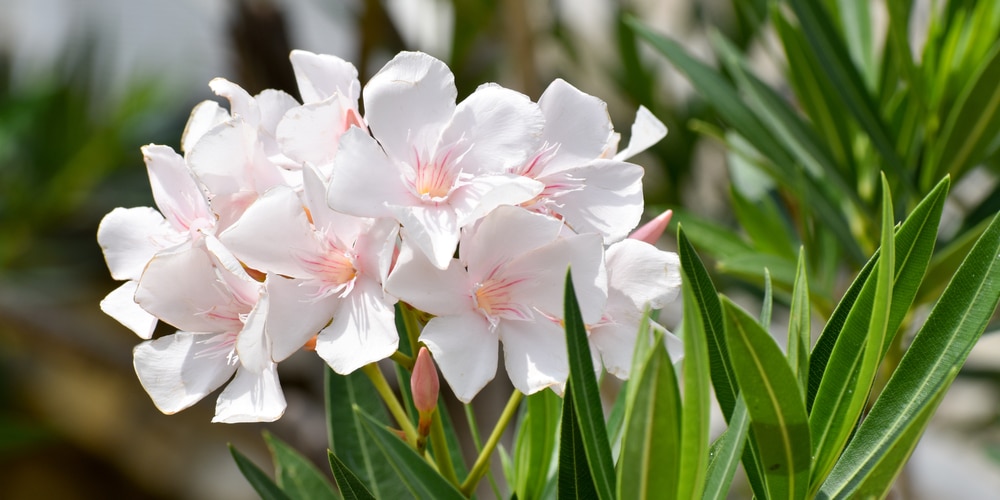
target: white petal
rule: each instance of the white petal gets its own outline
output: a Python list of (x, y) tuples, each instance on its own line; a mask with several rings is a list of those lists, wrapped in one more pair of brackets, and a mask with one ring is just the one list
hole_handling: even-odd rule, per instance
[(98, 228), (97, 239), (103, 251), (111, 276), (117, 280), (138, 279), (146, 265), (157, 252), (181, 243), (186, 239), (186, 235), (177, 234), (160, 213), (150, 207), (120, 208), (114, 209), (103, 218)]
[(313, 255), (320, 251), (318, 244), (299, 197), (291, 188), (279, 186), (270, 190), (248, 207), (240, 219), (220, 235), (219, 239), (245, 264), (259, 271), (303, 278), (311, 275), (301, 264), (301, 258)]
[(190, 115), (181, 138), (181, 147), (182, 151), (189, 152), (203, 135), (216, 126), (231, 118), (228, 111), (219, 106), (218, 102), (210, 100), (206, 100), (196, 105), (193, 109)]
[(254, 99), (248, 92), (238, 85), (223, 78), (216, 78), (210, 80), (209, 85), (215, 94), (225, 98), (230, 102), (231, 115), (242, 119), (256, 127), (260, 120), (260, 115)]
[(188, 154), (188, 163), (191, 169), (204, 184), (212, 196), (212, 207), (216, 214), (221, 214), (227, 207), (218, 207), (221, 202), (232, 203), (228, 198), (247, 193), (254, 195), (261, 194), (271, 187), (282, 184), (284, 181), (278, 168), (269, 161), (258, 138), (257, 129), (243, 120), (234, 119), (223, 123), (206, 133)]
[(366, 120), (375, 136), (391, 157), (403, 160), (411, 159), (414, 146), (428, 148), (436, 144), (441, 131), (453, 114), (457, 92), (454, 82), (454, 76), (444, 63), (426, 54), (417, 52), (401, 52), (390, 61), (366, 84), (363, 94)]
[(653, 309), (658, 309), (675, 299), (679, 292), (681, 284), (680, 266), (677, 254), (660, 250), (649, 244), (635, 239), (626, 239), (612, 245), (607, 249), (606, 257), (609, 288), (618, 290), (631, 300), (637, 310), (642, 310), (648, 305)]
[(367, 217), (391, 217), (392, 213), (387, 204), (410, 204), (413, 197), (404, 185), (399, 171), (382, 150), (377, 142), (363, 130), (355, 127), (346, 132), (340, 139), (340, 150), (336, 156), (328, 194), (328, 204), (335, 210), (351, 215)]
[(531, 306), (549, 315), (562, 318), (564, 309), (564, 293), (567, 268), (571, 268), (575, 292), (585, 324), (595, 323), (599, 320), (607, 299), (607, 277), (604, 265), (603, 248), (598, 235), (590, 233), (563, 238), (535, 250), (513, 261), (503, 269), (503, 275), (520, 281), (510, 291), (519, 303)]
[(226, 351), (231, 352), (231, 347), (220, 349), (219, 341), (224, 339), (225, 334), (204, 334), (185, 332), (179, 332), (158, 339), (141, 343), (134, 350), (134, 368), (142, 385), (160, 411), (166, 414), (172, 414), (191, 406), (222, 385), (236, 371), (235, 358), (226, 356)]
[(544, 115), (545, 121), (543, 140), (552, 145), (559, 144), (558, 154), (551, 159), (549, 167), (556, 168), (560, 165), (569, 165), (582, 163), (598, 158), (604, 151), (613, 132), (613, 127), (604, 101), (582, 92), (563, 80), (557, 78), (548, 87), (539, 99), (538, 103)]
[(339, 94), (351, 102), (356, 103), (360, 95), (360, 85), (356, 68), (350, 63), (331, 55), (317, 54), (302, 50), (292, 50), (290, 59), (296, 79), (299, 91), (304, 103), (308, 103), (322, 101), (335, 94)]
[(504, 356), (507, 373), (514, 387), (523, 393), (529, 395), (549, 387), (555, 388), (557, 392), (561, 393), (569, 374), (568, 357), (564, 331), (557, 323), (540, 318), (533, 321), (503, 321), (499, 328), (499, 334), (504, 350)]
[(311, 165), (307, 165), (302, 169), (303, 185), (303, 197), (316, 230), (325, 234), (326, 238), (333, 242), (342, 249), (349, 249), (358, 237), (368, 228), (372, 219), (348, 215), (331, 209), (327, 202), (328, 183), (323, 180), (323, 174), (316, 168)]
[(281, 90), (269, 89), (265, 89), (255, 97), (255, 102), (260, 114), (259, 133), (265, 133), (269, 138), (274, 138), (278, 124), (288, 111), (300, 106), (294, 97)]
[(466, 141), (473, 146), (456, 165), (465, 172), (474, 174), (491, 173), (501, 173), (520, 166), (538, 150), (544, 121), (540, 108), (523, 94), (492, 84), (482, 86), (457, 106), (453, 120), (442, 133), (440, 141), (441, 147)]
[(267, 321), (267, 333), (271, 343), (271, 358), (276, 362), (282, 361), (303, 347), (305, 343), (329, 323), (340, 299), (334, 296), (319, 299), (315, 299), (316, 287), (303, 280), (288, 279), (273, 275), (269, 275), (266, 282), (267, 293), (270, 303)]
[(630, 231), (639, 224), (643, 208), (643, 197), (641, 180), (644, 172), (642, 168), (633, 164), (608, 160), (599, 160), (590, 164), (573, 170), (573, 176), (583, 179), (584, 189), (566, 193), (557, 199), (563, 205), (558, 211), (570, 226), (579, 233), (596, 232), (603, 235), (606, 245), (626, 237)]
[(445, 315), (460, 314), (472, 310), (471, 293), (472, 285), (468, 280), (465, 270), (457, 259), (453, 259), (445, 271), (435, 267), (419, 250), (415, 250), (405, 237), (395, 267), (384, 284), (387, 292), (423, 311), (436, 315)]
[(143, 339), (151, 339), (158, 319), (144, 310), (135, 302), (134, 297), (138, 282), (134, 280), (129, 280), (108, 294), (100, 303), (101, 310), (134, 332)]
[(637, 111), (636, 117), (631, 130), (631, 138), (628, 146), (614, 156), (614, 160), (624, 161), (647, 149), (661, 140), (667, 133), (667, 127), (646, 108), (641, 105)]
[(440, 269), (444, 269), (448, 267), (457, 248), (460, 232), (457, 215), (452, 208), (446, 205), (437, 206), (391, 207), (393, 215), (405, 229), (405, 237), (410, 239), (411, 243), (429, 258), (434, 265)]
[(324, 101), (316, 102), (293, 108), (288, 111), (277, 125), (276, 136), (282, 152), (290, 158), (301, 163), (311, 163), (315, 165), (326, 165), (332, 162), (338, 150), (340, 137), (350, 126), (345, 117), (346, 112), (337, 96)]
[(389, 273), (398, 240), (399, 224), (394, 220), (386, 218), (373, 220), (359, 236), (354, 245), (354, 249), (357, 256), (356, 266), (361, 274), (373, 278), (380, 283), (384, 283)]
[(220, 395), (216, 405), (216, 414), (212, 421), (224, 423), (269, 422), (279, 419), (285, 411), (286, 403), (278, 378), (276, 364), (271, 363), (264, 371), (258, 373), (242, 368), (238, 369), (234, 378)]
[(273, 363), (270, 352), (270, 343), (266, 333), (266, 323), (270, 302), (267, 294), (262, 294), (253, 309), (248, 315), (243, 328), (238, 334), (236, 344), (236, 351), (243, 369), (259, 373), (263, 371)]
[(473, 312), (457, 316), (441, 316), (431, 319), (422, 331), (419, 340), (427, 346), (446, 380), (458, 399), (464, 403), (469, 403), (474, 397), (496, 375), (497, 361), (497, 335), (490, 331), (488, 323), (484, 317)]
[(240, 313), (249, 312), (249, 308), (244, 306), (237, 301), (224, 283), (219, 280), (209, 255), (203, 247), (188, 247), (177, 251), (158, 255), (152, 259), (140, 279), (135, 295), (135, 301), (145, 310), (164, 321), (182, 330), (206, 332), (237, 331), (243, 327), (238, 317)]
[(530, 251), (552, 242), (557, 238), (563, 224), (555, 219), (517, 207), (498, 207), (471, 229), (464, 230), (460, 245), (461, 260), (468, 266), (470, 278), (475, 281), (483, 280), (499, 266), (513, 260)]
[(535, 180), (522, 176), (510, 174), (495, 174), (481, 176), (471, 179), (469, 183), (456, 189), (449, 197), (449, 202), (459, 216), (459, 226), (464, 227), (481, 218), (498, 207), (504, 205), (517, 205), (535, 198), (544, 188), (544, 184)]
[[(635, 310), (631, 311), (614, 313), (611, 322), (606, 323), (591, 327), (589, 338), (592, 350), (600, 353), (601, 360), (606, 370), (619, 379), (625, 380), (629, 378), (642, 312)], [(615, 295), (612, 291), (608, 295)]]
[(351, 293), (340, 301), (339, 307), (330, 326), (324, 329), (317, 338), (316, 351), (331, 367), (335, 372), (346, 375), (363, 366), (389, 357), (397, 349), (399, 337), (395, 326), (393, 302), (385, 300), (380, 286), (372, 280), (360, 279)]
[(208, 203), (184, 158), (166, 146), (148, 145), (141, 148), (149, 176), (153, 196), (157, 205), (164, 216), (177, 231), (185, 232), (194, 229), (208, 228), (214, 223)]

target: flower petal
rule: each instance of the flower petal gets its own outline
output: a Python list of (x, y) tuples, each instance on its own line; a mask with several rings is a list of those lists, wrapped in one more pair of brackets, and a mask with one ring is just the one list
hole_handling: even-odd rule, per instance
[(249, 267), (265, 273), (276, 273), (292, 277), (309, 278), (310, 274), (299, 261), (302, 256), (316, 254), (320, 249), (300, 199), (293, 189), (283, 186), (278, 186), (270, 190), (248, 207), (240, 219), (222, 233), (219, 238), (227, 248)]
[(402, 205), (411, 203), (413, 197), (404, 184), (399, 171), (382, 150), (378, 143), (362, 129), (354, 127), (347, 131), (340, 139), (340, 149), (334, 161), (334, 166), (327, 199), (329, 206), (335, 210), (352, 215), (366, 217), (392, 217), (392, 211), (388, 208), (388, 204)]
[(141, 343), (134, 350), (134, 368), (142, 385), (160, 411), (166, 414), (172, 414), (191, 406), (222, 385), (236, 370), (235, 357), (227, 357), (225, 351), (232, 352), (231, 346), (220, 350), (220, 341), (224, 340), (227, 334), (211, 334), (178, 332), (158, 339)]
[(297, 162), (318, 165), (327, 165), (332, 163), (339, 146), (339, 138), (350, 126), (345, 117), (346, 111), (337, 97), (333, 97), (326, 100), (312, 103), (290, 109), (276, 126), (276, 137), (283, 153)]
[(153, 197), (163, 215), (177, 231), (183, 232), (211, 227), (214, 221), (207, 201), (185, 160), (169, 147), (150, 144), (141, 148), (149, 176)]
[(228, 100), (230, 104), (230, 113), (233, 118), (239, 118), (252, 124), (255, 128), (260, 121), (260, 115), (254, 98), (244, 89), (238, 85), (224, 78), (218, 77), (213, 79), (209, 82), (209, 86), (215, 94)]
[(522, 94), (495, 84), (487, 84), (481, 86), (458, 105), (453, 118), (441, 135), (440, 146), (446, 146), (465, 141), (473, 145), (455, 165), (464, 172), (476, 175), (490, 173), (503, 173), (520, 166), (541, 147), (540, 140), (544, 122), (544, 118), (538, 105)]
[(538, 103), (544, 115), (545, 125), (542, 137), (545, 142), (551, 145), (559, 144), (558, 153), (550, 160), (547, 171), (556, 171), (561, 166), (577, 165), (598, 158), (603, 153), (613, 133), (613, 127), (604, 101), (583, 92), (561, 79), (556, 79), (548, 87), (539, 99)]
[(144, 310), (135, 302), (134, 297), (138, 282), (134, 280), (129, 280), (108, 294), (100, 303), (100, 307), (103, 312), (116, 320), (137, 334), (140, 338), (147, 339), (151, 338), (157, 323), (157, 318)]
[(112, 277), (117, 280), (133, 280), (139, 278), (147, 264), (157, 252), (182, 243), (185, 238), (175, 232), (161, 214), (154, 209), (147, 207), (123, 208), (119, 207), (114, 209), (103, 218), (98, 228), (97, 236), (98, 242), (102, 249)]
[(216, 126), (231, 118), (228, 111), (222, 108), (216, 101), (210, 100), (206, 100), (196, 105), (193, 109), (190, 115), (181, 138), (181, 149), (185, 152), (190, 152), (193, 147), (203, 135)]
[(247, 316), (242, 330), (238, 332), (235, 348), (242, 368), (256, 373), (260, 373), (273, 363), (270, 352), (270, 342), (267, 336), (266, 324), (270, 303), (268, 294), (262, 294), (253, 308)]
[(449, 201), (459, 218), (459, 226), (464, 227), (476, 221), (500, 206), (507, 205), (516, 205), (531, 200), (544, 190), (544, 184), (535, 180), (522, 176), (510, 174), (494, 174), (475, 177), (466, 184), (458, 188), (449, 197)]
[(603, 235), (605, 244), (609, 244), (622, 239), (639, 223), (643, 209), (642, 177), (644, 172), (642, 167), (628, 163), (609, 160), (598, 160), (590, 164), (573, 170), (573, 176), (583, 179), (584, 189), (568, 192), (558, 197), (558, 201), (563, 205), (558, 211), (577, 233), (596, 232)]
[(329, 323), (340, 299), (335, 296), (315, 299), (316, 287), (303, 280), (283, 278), (279, 276), (269, 275), (265, 284), (270, 302), (270, 306), (267, 319), (267, 331), (271, 346), (271, 359), (276, 362), (284, 360), (303, 347), (305, 343)]
[(623, 150), (618, 152), (614, 157), (615, 160), (622, 161), (626, 160), (647, 149), (661, 140), (667, 133), (667, 127), (646, 108), (644, 106), (640, 106), (637, 111), (636, 117), (631, 129), (631, 138), (628, 146)]
[(391, 207), (394, 216), (401, 224), (405, 230), (404, 237), (409, 239), (434, 265), (440, 269), (448, 268), (456, 249), (460, 235), (460, 230), (456, 213), (448, 205), (438, 206)]
[(504, 321), (498, 329), (500, 339), (503, 345), (506, 369), (513, 386), (526, 395), (551, 387), (561, 394), (569, 374), (569, 365), (564, 332), (558, 323), (542, 318), (531, 321)]
[(216, 405), (216, 414), (212, 421), (224, 423), (269, 422), (279, 419), (285, 411), (286, 403), (278, 378), (277, 365), (271, 362), (264, 371), (258, 373), (242, 368), (238, 369), (234, 378), (219, 396)]
[(353, 291), (345, 298), (341, 300), (337, 311), (331, 324), (320, 333), (316, 345), (316, 351), (331, 367), (335, 372), (346, 375), (363, 366), (389, 357), (397, 349), (399, 337), (395, 326), (394, 301), (386, 301), (380, 286), (371, 279), (359, 279)]
[(619, 291), (631, 300), (637, 310), (642, 310), (648, 305), (653, 309), (659, 309), (677, 297), (681, 284), (680, 266), (677, 254), (660, 250), (647, 243), (632, 239), (626, 239), (610, 246), (606, 252), (606, 258), (609, 287)]
[(563, 224), (558, 220), (517, 207), (499, 207), (481, 220), (474, 228), (463, 230), (460, 246), (460, 258), (468, 267), (470, 277), (473, 282), (482, 281), (499, 266), (515, 259), (528, 252), (554, 241), (558, 236)]
[(318, 54), (302, 50), (293, 50), (290, 55), (290, 59), (297, 83), (299, 91), (304, 103), (309, 103), (322, 101), (336, 94), (343, 96), (352, 103), (356, 103), (361, 93), (357, 70), (352, 64), (332, 55)]
[(474, 312), (454, 316), (441, 316), (431, 319), (424, 328), (419, 339), (432, 353), (445, 379), (459, 400), (468, 404), (487, 383), (495, 377), (497, 365), (497, 335), (490, 331), (488, 323), (484, 317)]
[(444, 271), (436, 267), (404, 237), (396, 265), (385, 283), (385, 289), (389, 293), (425, 312), (439, 316), (461, 314), (472, 310), (471, 287), (462, 264), (455, 258)]
[(404, 160), (411, 159), (414, 146), (430, 147), (436, 144), (441, 131), (454, 112), (457, 93), (453, 74), (443, 62), (426, 54), (417, 52), (401, 52), (385, 65), (366, 85), (363, 93), (365, 117), (374, 135), (392, 158)]

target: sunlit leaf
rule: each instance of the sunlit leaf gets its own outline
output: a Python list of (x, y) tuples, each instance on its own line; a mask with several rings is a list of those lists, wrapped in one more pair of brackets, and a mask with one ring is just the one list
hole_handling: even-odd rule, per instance
[(313, 463), (304, 457), (294, 449), (270, 433), (265, 431), (264, 439), (270, 451), (275, 467), (275, 478), (278, 486), (290, 496), (296, 499), (327, 499), (339, 497), (327, 479), (325, 475), (320, 472)]

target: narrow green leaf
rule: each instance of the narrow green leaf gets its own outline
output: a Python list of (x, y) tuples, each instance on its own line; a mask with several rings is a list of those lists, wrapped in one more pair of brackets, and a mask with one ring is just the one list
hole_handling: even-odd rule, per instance
[(950, 384), (955, 375), (955, 370), (963, 365), (970, 351), (985, 329), (1000, 300), (1000, 268), (997, 257), (1000, 253), (1000, 218), (995, 218), (963, 263), (911, 344), (896, 370), (821, 489), (821, 494), (827, 498), (852, 496), (875, 468), (887, 466), (881, 463), (897, 448), (910, 446), (902, 439), (917, 440), (919, 433), (912, 432), (912, 426), (919, 424), (919, 414), (928, 406), (936, 404), (942, 390)]
[(230, 444), (229, 449), (240, 471), (263, 500), (290, 500), (290, 497), (283, 491), (278, 486), (269, 476), (248, 458)]
[[(862, 352), (869, 325), (876, 284), (870, 277), (872, 270), (876, 268), (878, 257), (874, 255), (845, 295), (827, 324), (810, 357), (809, 392), (807, 396), (807, 406), (810, 410), (811, 418), (824, 419), (823, 415), (829, 413), (847, 391), (847, 385), (856, 374), (855, 369)], [(950, 182), (946, 177), (918, 204), (896, 232), (894, 240), (895, 262), (895, 278), (887, 331), (895, 332), (909, 309), (932, 254), (943, 207)], [(823, 434), (813, 426), (814, 439)], [(884, 350), (892, 336), (888, 335)]]
[(870, 11), (871, 5), (868, 0), (836, 0), (845, 40), (849, 54), (855, 65), (859, 68), (859, 72), (868, 89), (874, 89), (879, 68), (876, 62), (876, 53)]
[(774, 283), (779, 285), (781, 289), (790, 291), (795, 277), (796, 266), (794, 258), (792, 258), (757, 252), (750, 252), (743, 255), (722, 259), (717, 262), (717, 269), (721, 272), (763, 284), (764, 280), (764, 270), (767, 269)]
[(794, 247), (788, 226), (784, 222), (784, 217), (771, 197), (765, 196), (755, 202), (749, 199), (737, 190), (734, 186), (730, 191), (730, 198), (733, 205), (733, 209), (742, 228), (744, 229), (758, 251), (788, 258), (794, 258)]
[(712, 256), (718, 259), (737, 256), (754, 250), (752, 246), (739, 237), (738, 232), (731, 227), (724, 226), (714, 221), (697, 216), (679, 207), (673, 209), (672, 224), (678, 226), (683, 225), (686, 233), (692, 244), (710, 251)]
[(771, 320), (773, 303), (773, 294), (771, 278), (769, 270), (765, 266), (764, 271), (764, 294), (762, 308), (759, 323), (766, 329), (770, 328), (770, 324)]
[(712, 445), (709, 451), (705, 487), (702, 498), (709, 500), (722, 500), (728, 497), (730, 486), (746, 444), (750, 420), (744, 401), (740, 398), (735, 408), (728, 427), (716, 440)]
[(767, 497), (774, 499), (784, 498), (795, 499), (803, 498), (807, 490), (810, 465), (810, 437), (807, 414), (797, 381), (780, 348), (766, 331), (748, 314), (723, 296), (722, 301), (726, 315), (726, 332), (731, 357), (743, 399), (746, 403), (753, 431), (751, 446), (758, 449), (766, 480)]
[(618, 470), (618, 489), (616, 498), (648, 498), (654, 494), (665, 499), (676, 498), (679, 476), (681, 405), (676, 375), (663, 345), (663, 335), (656, 335), (652, 345), (638, 371), (632, 373), (631, 378), (637, 382), (631, 386), (637, 388), (627, 402), (630, 409), (626, 414), (625, 430)]
[(285, 493), (297, 499), (323, 499), (338, 498), (337, 494), (325, 475), (318, 470), (315, 465), (292, 448), (266, 430), (263, 435), (274, 462), (276, 483)]
[(381, 457), (381, 453), (367, 436), (361, 424), (361, 418), (352, 408), (357, 406), (384, 423), (388, 423), (388, 415), (369, 379), (359, 370), (349, 375), (343, 376), (335, 373), (329, 367), (325, 367), (326, 407), (330, 448), (352, 471), (356, 471), (372, 493), (376, 498), (400, 498), (406, 495), (406, 490), (396, 478), (392, 468)]
[(867, 331), (862, 340), (864, 345), (853, 360), (848, 383), (835, 384), (843, 391), (838, 400), (829, 404), (822, 398), (824, 411), (815, 413), (810, 420), (814, 461), (811, 482), (817, 488), (835, 463), (862, 413), (884, 353), (883, 345), (887, 345), (886, 338), (893, 334), (887, 331), (892, 301), (895, 264), (895, 246), (893, 238), (894, 217), (892, 207), (892, 200), (887, 181), (883, 174), (882, 218), (881, 241), (879, 263), (876, 268), (876, 280)]
[(909, 179), (909, 174), (903, 170), (902, 160), (894, 148), (894, 144), (878, 111), (856, 68), (852, 63), (846, 49), (830, 23), (829, 17), (821, 3), (810, 0), (788, 0), (798, 19), (802, 30), (824, 72), (831, 82), (845, 109), (853, 116), (865, 131), (880, 154), (887, 168), (901, 179)]
[(710, 409), (710, 375), (707, 340), (704, 326), (691, 285), (682, 282), (683, 306), (684, 321), (682, 331), (684, 344), (683, 377), (683, 399), (679, 457), (680, 463), (677, 490), (677, 499), (702, 498), (708, 466)]
[(599, 390), (593, 365), (587, 334), (575, 293), (570, 272), (567, 271), (565, 290), (565, 311), (564, 315), (570, 373), (567, 387), (574, 387), (574, 410), (587, 459), (596, 489), (601, 499), (612, 499), (615, 489), (615, 474)]
[(992, 219), (985, 219), (975, 226), (967, 230), (936, 253), (931, 260), (925, 277), (915, 299), (915, 303), (922, 304), (931, 302), (941, 295), (950, 278), (956, 271), (990, 223)]
[(805, 248), (800, 248), (795, 281), (793, 289), (789, 320), (787, 351), (788, 360), (803, 392), (805, 394), (808, 385), (809, 353), (811, 338), (811, 329), (810, 306), (808, 278), (805, 263)]
[(405, 489), (407, 493), (397, 499), (408, 497), (422, 499), (463, 499), (464, 497), (455, 487), (441, 476), (436, 470), (401, 439), (386, 428), (384, 424), (367, 414), (359, 407), (355, 406), (354, 411), (360, 415), (360, 423), (368, 438), (381, 453), (381, 459), (395, 471), (399, 482)]
[(514, 476), (516, 480), (512, 485), (518, 498), (540, 498), (548, 481), (556, 455), (558, 430), (562, 401), (554, 392), (545, 390), (526, 397), (526, 409), (523, 420), (518, 425), (514, 451), (515, 461), (513, 465), (515, 470)]
[(941, 135), (930, 149), (925, 174), (922, 179), (927, 184), (936, 177), (946, 174), (954, 175), (958, 179), (981, 160), (986, 152), (986, 148), (994, 143), (1000, 130), (1000, 92), (995, 91), (1000, 85), (1000, 44), (996, 44), (971, 81), (967, 83), (962, 93), (949, 114)]
[(564, 396), (561, 427), (558, 479), (558, 498), (563, 499), (595, 499), (600, 498), (588, 463), (579, 421), (575, 413), (571, 384), (567, 384)]
[(328, 450), (328, 457), (332, 471), (342, 494), (345, 500), (375, 500), (375, 498), (356, 474), (347, 467), (333, 452)]
[(678, 252), (683, 274), (683, 283), (689, 284), (698, 307), (706, 334), (711, 378), (717, 400), (728, 423), (736, 402), (738, 389), (727, 346), (722, 309), (717, 292), (708, 273), (687, 237), (684, 229), (678, 227)]

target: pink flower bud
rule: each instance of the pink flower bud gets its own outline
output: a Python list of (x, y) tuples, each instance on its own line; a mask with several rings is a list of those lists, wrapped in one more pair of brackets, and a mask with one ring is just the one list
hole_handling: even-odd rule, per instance
[(629, 238), (643, 241), (650, 244), (655, 245), (657, 241), (667, 228), (672, 216), (672, 210), (666, 210), (665, 212), (636, 229), (633, 233), (629, 235)]
[(411, 388), (414, 405), (421, 415), (430, 414), (436, 407), (439, 390), (439, 381), (436, 368), (429, 352), (426, 347), (421, 347), (419, 352), (412, 372), (411, 381)]

